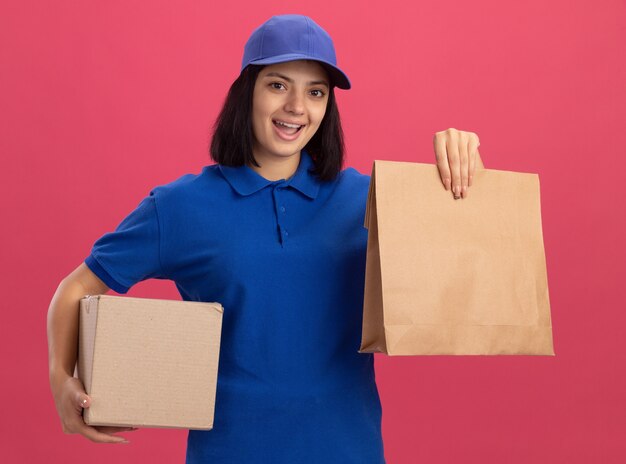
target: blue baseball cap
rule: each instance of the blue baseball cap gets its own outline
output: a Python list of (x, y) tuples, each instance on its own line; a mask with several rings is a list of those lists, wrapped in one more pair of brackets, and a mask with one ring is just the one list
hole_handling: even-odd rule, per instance
[(289, 14), (273, 16), (254, 30), (245, 45), (241, 68), (241, 72), (250, 64), (266, 65), (304, 59), (319, 61), (325, 68), (331, 77), (331, 84), (342, 89), (350, 89), (351, 85), (347, 76), (337, 65), (336, 55), (332, 39), (329, 34), (309, 17), (302, 15)]

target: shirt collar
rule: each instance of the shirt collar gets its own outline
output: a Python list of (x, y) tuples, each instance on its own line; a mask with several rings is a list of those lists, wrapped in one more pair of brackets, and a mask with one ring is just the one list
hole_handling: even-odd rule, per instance
[(312, 159), (306, 150), (302, 148), (301, 152), (299, 165), (294, 175), (288, 180), (272, 181), (265, 178), (246, 165), (235, 167), (218, 164), (220, 170), (225, 178), (234, 190), (241, 195), (246, 196), (256, 192), (271, 184), (282, 182), (287, 186), (291, 186), (312, 199), (316, 198), (319, 188), (319, 181), (313, 172), (314, 164)]

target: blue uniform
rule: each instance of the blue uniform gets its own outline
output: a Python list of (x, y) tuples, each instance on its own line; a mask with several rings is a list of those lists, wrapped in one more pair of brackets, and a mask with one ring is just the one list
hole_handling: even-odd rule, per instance
[(111, 288), (122, 295), (136, 282), (150, 278), (174, 280), (183, 300), (221, 303), (224, 308), (214, 423), (212, 431), (188, 431), (187, 463), (236, 464), (307, 464), (337, 463), (384, 464), (381, 430), (381, 406), (375, 381), (373, 354), (358, 354), (360, 343), (367, 236), (363, 223), (370, 177), (350, 168), (343, 170), (334, 181), (322, 182), (310, 170), (314, 164), (308, 153), (302, 149), (299, 167), (289, 180), (269, 181), (248, 167), (204, 166), (200, 174), (186, 174), (171, 183), (155, 187), (117, 227), (97, 240), (84, 263)]

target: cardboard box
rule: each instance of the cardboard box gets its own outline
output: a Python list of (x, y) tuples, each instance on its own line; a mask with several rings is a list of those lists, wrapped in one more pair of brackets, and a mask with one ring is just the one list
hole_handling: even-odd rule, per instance
[(83, 411), (85, 423), (91, 425), (127, 426), (210, 430), (213, 425), (223, 307), (218, 303), (193, 302), (100, 295), (88, 295), (80, 300), (79, 339), (77, 374), (92, 399), (92, 405)]

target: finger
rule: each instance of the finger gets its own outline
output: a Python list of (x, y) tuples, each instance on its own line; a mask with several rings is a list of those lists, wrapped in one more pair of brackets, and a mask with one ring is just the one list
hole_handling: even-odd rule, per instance
[(90, 440), (97, 443), (130, 443), (126, 438), (119, 436), (112, 435), (98, 431), (96, 428), (89, 426), (83, 423), (78, 425), (77, 432), (84, 436)]
[(461, 186), (461, 195), (464, 199), (466, 197), (468, 184), (469, 170), (468, 139), (462, 136), (459, 141), (459, 152), (460, 164)]
[(76, 391), (75, 393), (74, 400), (74, 404), (78, 411), (82, 410), (81, 409), (90, 407), (91, 403), (91, 398), (83, 391)]
[(468, 186), (472, 186), (473, 182), (473, 178), (476, 166), (477, 151), (479, 143), (478, 137), (470, 137), (468, 146), (469, 164), (469, 169)]
[(448, 164), (445, 140), (444, 138), (439, 136), (435, 136), (434, 141), (434, 147), (438, 170), (443, 184), (446, 190), (449, 190), (451, 187), (451, 179), (450, 168)]
[(93, 428), (102, 433), (111, 434), (123, 432), (130, 432), (138, 430), (138, 428), (132, 427), (124, 427), (104, 426), (93, 426)]
[(446, 146), (447, 152), (448, 162), (450, 169), (452, 181), (452, 189), (455, 199), (460, 198), (461, 188), (461, 178), (460, 167), (458, 141), (455, 139), (448, 138), (446, 141)]
[[(478, 169), (484, 169), (484, 164), (483, 162), (479, 151), (477, 147), (476, 152), (476, 159), (475, 161), (477, 170)], [(477, 145), (480, 146), (480, 143)]]

